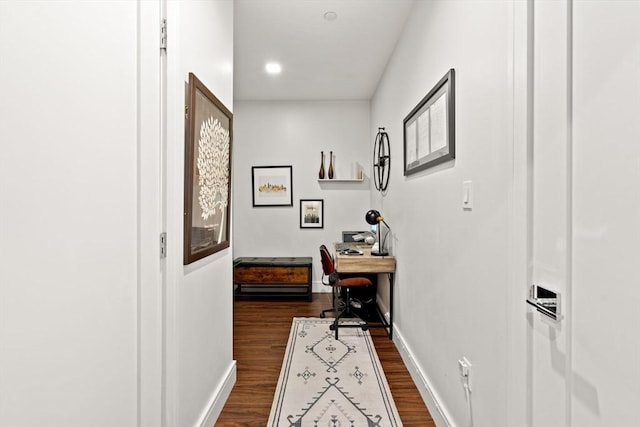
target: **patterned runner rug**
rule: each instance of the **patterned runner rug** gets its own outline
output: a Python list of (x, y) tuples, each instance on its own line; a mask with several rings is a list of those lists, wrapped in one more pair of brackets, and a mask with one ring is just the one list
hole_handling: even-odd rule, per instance
[(328, 329), (332, 319), (308, 318), (294, 318), (284, 359), (267, 427), (393, 427), (402, 425), (369, 332), (356, 328), (345, 328), (339, 330), (339, 339), (335, 340), (334, 332)]

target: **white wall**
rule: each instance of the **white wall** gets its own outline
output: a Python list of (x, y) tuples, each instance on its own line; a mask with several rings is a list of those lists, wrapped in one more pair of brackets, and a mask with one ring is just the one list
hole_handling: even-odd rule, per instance
[[(0, 263), (0, 426), (159, 426), (163, 417), (167, 426), (212, 426), (236, 377), (232, 351), (231, 249), (226, 250), (184, 268), (182, 264), (182, 191), (184, 160), (184, 93), (188, 72), (193, 70), (228, 107), (232, 108), (233, 1), (224, 0), (208, 2), (192, 1), (168, 2), (169, 36), (167, 90), (166, 148), (161, 142), (159, 21), (162, 1), (0, 2), (0, 114), (2, 121), (0, 128)], [(169, 255), (164, 261), (159, 258), (158, 235), (164, 229), (169, 235)]]
[[(258, 102), (242, 101), (235, 104), (234, 164), (233, 199), (235, 232), (233, 236), (234, 257), (243, 256), (310, 256), (314, 258), (313, 271), (314, 291), (327, 291), (320, 283), (322, 272), (319, 260), (319, 245), (340, 241), (342, 230), (365, 230), (369, 228), (363, 217), (368, 209), (371, 170), (370, 148), (374, 141), (370, 138), (369, 103), (364, 101), (282, 102)], [(251, 167), (268, 165), (291, 165), (293, 174), (293, 207), (252, 207)], [(359, 183), (318, 183), (321, 151), (325, 152), (325, 169), (328, 169), (329, 152), (333, 151), (335, 158), (336, 179), (348, 179), (352, 177), (352, 163), (360, 162), (368, 179)], [(324, 199), (324, 229), (299, 229), (300, 199)]]
[(209, 426), (215, 421), (235, 380), (235, 363), (232, 358), (233, 349), (232, 330), (232, 257), (230, 248), (186, 266), (182, 266), (184, 154), (184, 114), (185, 84), (188, 80), (188, 73), (193, 72), (229, 110), (233, 111), (233, 0), (195, 1), (169, 1), (168, 6), (168, 61), (167, 198), (168, 202), (167, 223), (169, 246), (167, 289), (168, 304), (167, 309), (167, 377), (169, 400), (167, 410), (170, 426)]
[[(372, 102), (372, 122), (388, 128), (393, 158), (398, 166), (392, 169), (388, 193), (384, 198), (373, 190), (372, 204), (380, 209), (392, 228), (397, 267), (395, 287), (395, 323), (403, 349), (409, 356), (410, 370), (418, 369), (418, 382), (439, 425), (468, 425), (468, 406), (458, 371), (457, 360), (465, 355), (472, 363), (473, 412), (475, 425), (507, 426), (506, 351), (507, 347), (508, 231), (509, 205), (508, 194), (511, 170), (510, 99), (513, 93), (510, 84), (511, 50), (511, 7), (509, 2), (465, 2), (432, 1), (417, 2)], [(402, 122), (405, 116), (450, 68), (456, 70), (456, 160), (407, 177), (402, 176), (403, 140)], [(472, 211), (462, 210), (462, 182), (473, 180), (474, 206)]]
[(0, 120), (0, 275), (0, 426), (134, 426), (137, 422), (137, 258), (138, 254), (137, 155), (137, 6), (135, 2), (4, 2), (0, 2)]

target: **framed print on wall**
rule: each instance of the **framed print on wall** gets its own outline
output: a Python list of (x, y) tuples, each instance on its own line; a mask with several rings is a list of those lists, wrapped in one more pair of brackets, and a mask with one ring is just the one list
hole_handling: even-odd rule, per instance
[(309, 228), (323, 228), (324, 218), (323, 199), (300, 199), (300, 229)]
[(252, 169), (252, 193), (253, 207), (270, 206), (293, 206), (292, 187), (292, 166), (254, 166)]
[(183, 264), (189, 264), (230, 246), (230, 233), (229, 224), (231, 192), (231, 168), (232, 114), (194, 74), (189, 73), (188, 100), (186, 119), (184, 200), (184, 243)]
[(404, 119), (404, 175), (406, 176), (455, 158), (455, 69), (450, 69), (445, 75)]

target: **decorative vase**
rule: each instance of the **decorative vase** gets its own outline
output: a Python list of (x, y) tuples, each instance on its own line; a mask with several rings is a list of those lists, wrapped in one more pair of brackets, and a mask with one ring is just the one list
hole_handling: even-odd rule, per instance
[(332, 151), (330, 151), (330, 162), (328, 170), (328, 175), (329, 179), (333, 179), (334, 177), (333, 157)]
[(325, 177), (324, 158), (324, 154), (322, 150), (321, 152), (321, 163), (319, 172), (318, 177), (320, 179), (324, 179)]

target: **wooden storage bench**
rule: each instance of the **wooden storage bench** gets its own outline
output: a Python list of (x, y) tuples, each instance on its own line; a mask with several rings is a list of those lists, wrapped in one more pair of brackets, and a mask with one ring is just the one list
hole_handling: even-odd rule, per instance
[(305, 297), (308, 301), (312, 301), (312, 257), (241, 257), (234, 260), (233, 278), (235, 289), (235, 296), (258, 296)]

